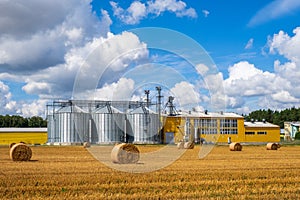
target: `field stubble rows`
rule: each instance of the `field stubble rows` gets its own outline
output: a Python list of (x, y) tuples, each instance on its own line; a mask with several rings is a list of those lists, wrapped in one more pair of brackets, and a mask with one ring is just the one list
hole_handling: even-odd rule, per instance
[[(1, 146), (0, 151), (0, 198), (5, 199), (131, 199), (250, 199), (300, 199), (300, 146), (284, 146), (276, 151), (267, 151), (264, 146), (245, 146), (241, 152), (235, 152), (229, 151), (228, 146), (216, 146), (208, 156), (203, 159), (198, 158), (200, 146), (196, 146), (193, 150), (187, 150), (177, 161), (165, 168), (150, 173), (133, 173), (121, 172), (110, 168), (97, 160), (85, 149), (79, 146), (67, 147), (59, 147), (47, 146), (31, 147), (33, 152), (32, 162), (14, 162), (10, 160), (8, 147)], [(142, 153), (156, 150), (162, 146), (138, 146)], [(174, 146), (174, 151), (178, 150)]]

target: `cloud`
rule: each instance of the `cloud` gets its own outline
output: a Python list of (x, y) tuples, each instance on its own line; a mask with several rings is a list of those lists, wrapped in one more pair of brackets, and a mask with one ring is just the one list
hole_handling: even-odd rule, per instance
[(43, 99), (38, 99), (31, 102), (25, 103), (20, 104), (20, 108), (18, 108), (17, 113), (21, 114), (25, 117), (40, 116), (45, 116), (45, 115), (47, 100)]
[(114, 15), (116, 16), (122, 21), (127, 24), (136, 24), (147, 15), (146, 10), (146, 5), (138, 1), (134, 1), (127, 10), (125, 10), (122, 8), (118, 6), (118, 4), (114, 2), (110, 2), (111, 5), (113, 9)]
[(246, 61), (242, 61), (235, 64), (228, 69), (229, 73), (229, 77), (224, 81), (224, 85), (225, 89), (227, 95), (232, 96), (237, 96), (241, 95), (245, 97), (267, 95), (271, 93), (275, 90), (281, 87), (283, 80), (279, 79), (275, 80), (276, 76), (275, 74), (265, 71), (265, 72), (257, 68), (252, 64), (251, 64)]
[(18, 0), (14, 1), (0, 1), (0, 77), (7, 82), (13, 81), (26, 84), (22, 88), (28, 95), (37, 95), (40, 99), (31, 100), (15, 99), (9, 87), (2, 82), (0, 83), (1, 96), (0, 100), (1, 110), (4, 114), (20, 114), (26, 116), (38, 114), (43, 115), (45, 108), (45, 98), (70, 98), (74, 81), (78, 68), (75, 62), (80, 60), (80, 57), (69, 59), (67, 55), (71, 55), (77, 49), (81, 49), (96, 38), (104, 38), (109, 30), (112, 22), (106, 10), (101, 10), (100, 18), (91, 10), (90, 1), (86, 0), (81, 0), (75, 3), (65, 0), (54, 0), (50, 2), (43, 2), (35, 0), (22, 1)]
[(9, 113), (14, 110), (14, 106), (16, 103), (16, 102), (11, 100), (11, 98), (12, 94), (11, 94), (9, 86), (4, 83), (1, 80), (0, 83), (0, 114), (4, 114)]
[(28, 0), (25, 2), (21, 0), (16, 0), (12, 1), (0, 1), (0, 37), (7, 35), (22, 39), (29, 37), (33, 34), (46, 31), (49, 29), (53, 29), (63, 21), (68, 13), (76, 7), (72, 5), (73, 3), (67, 0), (54, 0), (50, 1)]
[[(94, 90), (100, 86), (98, 84), (103, 78), (106, 82), (102, 84), (109, 82), (114, 81), (112, 74), (115, 74), (124, 70), (133, 62), (137, 62), (141, 59), (148, 57), (148, 51), (145, 44), (140, 42), (137, 36), (129, 32), (124, 32), (115, 36), (110, 32), (107, 37), (94, 38), (93, 41), (86, 43), (85, 46), (78, 48), (74, 48), (65, 54), (64, 63), (48, 68), (29, 76), (25, 79), (26, 84), (22, 89), (29, 94), (36, 94), (44, 98), (52, 98), (59, 97), (70, 98), (74, 91), (73, 95), (77, 94), (76, 98), (82, 98), (77, 95), (82, 95), (82, 91)], [(103, 73), (108, 70), (112, 73)], [(101, 88), (104, 85), (100, 85)]]
[(198, 104), (200, 101), (200, 96), (199, 92), (195, 91), (195, 86), (190, 83), (183, 81), (182, 82), (175, 84), (175, 86), (174, 87), (170, 89), (170, 92), (175, 96), (177, 103), (178, 101), (181, 107)]
[(176, 0), (156, 0), (154, 1), (148, 1), (145, 3), (141, 3), (140, 1), (136, 1), (132, 2), (130, 6), (126, 9), (121, 8), (118, 4), (118, 3), (111, 1), (110, 3), (112, 7), (114, 15), (126, 24), (138, 24), (141, 20), (145, 18), (149, 15), (159, 16), (165, 12), (169, 12), (174, 13), (178, 17), (185, 17), (196, 18), (197, 16), (195, 9), (191, 8), (187, 8), (187, 6), (185, 2)]
[(236, 107), (237, 110), (246, 111), (253, 108), (249, 107), (251, 103), (253, 107), (262, 106), (262, 108), (281, 109), (294, 106), (299, 106), (300, 92), (300, 54), (297, 52), (300, 52), (300, 28), (298, 27), (293, 30), (293, 37), (281, 30), (268, 39), (269, 54), (278, 54), (284, 57), (288, 61), (282, 62), (275, 60), (274, 63), (274, 72), (264, 71), (247, 61), (241, 61), (233, 65), (228, 68), (229, 76), (224, 82), (224, 86), (227, 100), (227, 108)]
[(292, 12), (297, 10), (300, 9), (300, 1), (296, 0), (275, 0), (270, 3), (257, 12), (250, 20), (248, 24), (249, 28), (250, 27), (256, 26), (281, 17), (292, 13)]
[(132, 97), (134, 97), (135, 88), (135, 84), (133, 80), (131, 79), (124, 78), (120, 78), (119, 80), (110, 84), (106, 83), (103, 87), (92, 90), (86, 91), (79, 95), (83, 98), (81, 99), (96, 100), (104, 100), (108, 101), (115, 100), (131, 100)]
[(209, 17), (207, 16), (211, 13), (207, 10), (202, 10), (202, 12), (204, 16), (205, 17)]
[(299, 102), (299, 99), (298, 99), (294, 97), (287, 91), (280, 91), (276, 93), (271, 95), (271, 96), (273, 99), (273, 100), (283, 103), (295, 103)]
[(254, 39), (252, 38), (250, 38), (245, 47), (245, 49), (251, 49), (253, 46)]
[(94, 37), (103, 34), (102, 30), (107, 31), (111, 23), (108, 18), (107, 14), (103, 10), (101, 22), (96, 15), (92, 12), (88, 1), (84, 0), (79, 1), (75, 4), (65, 0), (59, 1), (43, 2), (35, 0), (30, 0), (25, 2), (17, 0), (13, 2), (2, 3), (0, 10), (0, 29), (3, 30), (0, 34), (0, 62), (1, 72), (9, 72), (20, 73), (24, 72), (31, 73), (40, 69), (44, 69), (64, 62), (64, 54), (72, 48), (82, 46), (85, 42), (90, 40)]
[(278, 53), (291, 61), (295, 62), (299, 64), (300, 64), (300, 58), (299, 54), (300, 50), (300, 27), (296, 27), (293, 31), (294, 36), (290, 37), (288, 34), (281, 30), (278, 34), (274, 34), (272, 38), (269, 38), (268, 45), (269, 43), (270, 53)]
[[(103, 93), (114, 87), (121, 88), (117, 95), (121, 95), (129, 89), (131, 82), (122, 80), (115, 81), (117, 74), (127, 68), (132, 63), (148, 57), (148, 51), (145, 44), (139, 41), (138, 37), (132, 33), (126, 32), (115, 35), (110, 32), (110, 26), (112, 22), (107, 11), (101, 10), (100, 18), (91, 11), (90, 1), (83, 0), (75, 4), (65, 0), (60, 1), (53, 1), (54, 6), (49, 6), (49, 10), (45, 11), (45, 15), (56, 13), (56, 6), (59, 7), (57, 11), (57, 18), (47, 21), (47, 17), (35, 22), (30, 13), (24, 11), (29, 10), (37, 16), (39, 7), (41, 10), (49, 4), (43, 5), (37, 1), (29, 1), (25, 3), (22, 1), (15, 2), (18, 8), (12, 8), (9, 2), (5, 7), (11, 7), (11, 12), (17, 15), (10, 14), (5, 17), (10, 19), (5, 23), (0, 20), (0, 25), (1, 29), (6, 31), (0, 33), (0, 74), (1, 80), (12, 81), (24, 83), (22, 89), (26, 94), (31, 95), (38, 96), (38, 99), (25, 101), (21, 99), (12, 100), (13, 95), (8, 86), (1, 82), (0, 87), (1, 96), (0, 103), (3, 113), (18, 113), (25, 116), (44, 113), (46, 99), (61, 98), (71, 98), (74, 85), (74, 81), (83, 88), (98, 90)], [(42, 25), (33, 25), (27, 29), (21, 26), (14, 29), (8, 23), (21, 24), (25, 23), (24, 21), (28, 20), (34, 23), (45, 23)], [(98, 85), (99, 78), (104, 80), (103, 85)], [(110, 70), (112, 73), (102, 74)], [(25, 35), (19, 37), (19, 33)], [(0, 13), (0, 16), (5, 14)]]
[(204, 76), (209, 70), (209, 68), (204, 64), (197, 64), (195, 67), (197, 71), (198, 74), (202, 76)]

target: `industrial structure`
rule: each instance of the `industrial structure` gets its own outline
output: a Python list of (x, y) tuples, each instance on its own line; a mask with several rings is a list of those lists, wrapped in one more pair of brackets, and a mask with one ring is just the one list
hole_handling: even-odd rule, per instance
[(159, 115), (155, 112), (147, 108), (153, 105), (149, 102), (119, 101), (91, 101), (69, 100), (65, 101), (59, 100), (47, 105), (48, 133), (48, 143), (77, 143), (88, 142), (96, 144), (107, 144), (120, 142), (139, 143), (159, 143)]
[(181, 141), (193, 141), (197, 143), (203, 142), (214, 143), (227, 143), (229, 139), (235, 142), (249, 142), (253, 143), (280, 142), (280, 127), (264, 121), (260, 122), (255, 121), (245, 122), (243, 116), (234, 113), (220, 112), (208, 112), (207, 110), (203, 112), (189, 111), (177, 111), (173, 103), (174, 97), (169, 96), (166, 104), (162, 103), (161, 87), (155, 87), (158, 93), (156, 102), (154, 103), (149, 100), (149, 90), (144, 90), (147, 97), (145, 101), (103, 101), (81, 100), (59, 100), (47, 105), (48, 133), (48, 143), (68, 143), (66, 144), (89, 142), (95, 144), (111, 144), (119, 142), (123, 142), (143, 144), (168, 143), (177, 143)]

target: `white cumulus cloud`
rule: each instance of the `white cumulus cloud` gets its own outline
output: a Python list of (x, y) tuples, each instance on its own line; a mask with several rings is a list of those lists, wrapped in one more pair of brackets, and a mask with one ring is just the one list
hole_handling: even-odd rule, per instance
[(111, 1), (110, 3), (113, 9), (114, 15), (126, 24), (137, 24), (143, 19), (149, 15), (160, 16), (162, 13), (167, 12), (176, 13), (174, 14), (178, 17), (185, 17), (196, 18), (197, 14), (194, 8), (188, 8), (185, 2), (184, 2), (180, 0), (157, 0), (153, 1), (148, 1), (145, 3), (141, 3), (140, 1), (136, 1), (132, 2), (128, 8), (124, 9), (118, 5), (118, 3)]
[(180, 106), (183, 106), (194, 105), (200, 102), (200, 96), (199, 92), (195, 91), (195, 86), (190, 83), (183, 81), (182, 82), (175, 84), (175, 86), (174, 87), (170, 89), (170, 91), (175, 97), (177, 101), (178, 103), (179, 101)]

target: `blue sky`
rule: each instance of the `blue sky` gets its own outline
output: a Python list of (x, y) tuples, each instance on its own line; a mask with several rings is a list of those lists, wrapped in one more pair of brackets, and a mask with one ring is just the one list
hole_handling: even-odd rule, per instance
[(0, 114), (20, 114), (25, 116), (44, 115), (46, 103), (55, 99), (68, 99), (72, 98), (89, 99), (121, 99), (140, 100), (144, 98), (143, 89), (150, 89), (152, 98), (155, 99), (155, 86), (159, 85), (163, 86), (164, 96), (173, 95), (179, 108), (205, 110), (224, 110), (240, 113), (248, 113), (257, 109), (269, 109), (278, 110), (294, 106), (298, 107), (300, 103), (300, 4), (298, 0), (251, 1), (225, 0), (166, 0), (92, 1), (84, 0), (78, 1), (60, 0), (46, 1), (30, 0), (26, 2), (19, 0), (12, 2), (0, 0)]

